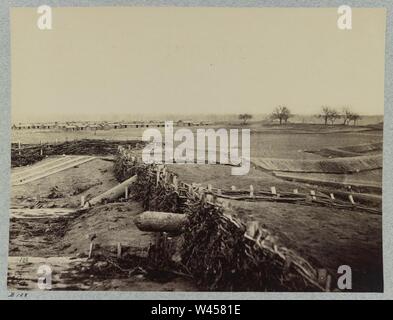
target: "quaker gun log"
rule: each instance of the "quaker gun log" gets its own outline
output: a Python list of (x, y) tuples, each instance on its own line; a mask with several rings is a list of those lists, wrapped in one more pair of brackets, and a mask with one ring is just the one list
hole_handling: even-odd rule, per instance
[(145, 211), (135, 217), (134, 222), (137, 227), (142, 231), (155, 232), (164, 232), (179, 233), (183, 232), (184, 228), (188, 223), (188, 217), (184, 214), (163, 212), (149, 211)]
[(102, 203), (106, 201), (112, 201), (117, 199), (123, 195), (125, 195), (125, 190), (135, 182), (137, 181), (137, 177), (135, 174), (134, 176), (128, 179), (116, 186), (110, 189), (98, 196), (93, 198), (87, 202), (83, 207), (87, 207)]

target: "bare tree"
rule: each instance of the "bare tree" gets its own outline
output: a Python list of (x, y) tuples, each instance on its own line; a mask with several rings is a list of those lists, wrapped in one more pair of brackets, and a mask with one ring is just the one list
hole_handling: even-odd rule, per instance
[(352, 121), (355, 126), (357, 122), (361, 117), (360, 115), (354, 112), (349, 108), (351, 107), (344, 107), (342, 112), (342, 116), (344, 120), (343, 123), (345, 125), (349, 125), (351, 121)]
[(325, 125), (327, 125), (328, 124), (329, 116), (331, 108), (327, 106), (322, 106), (322, 110), (321, 114), (319, 114), (315, 117), (323, 119)]
[(287, 123), (288, 119), (293, 116), (289, 109), (285, 106), (277, 106), (273, 111), (271, 115), (271, 119), (274, 121), (275, 120), (279, 120), (280, 126), (283, 122)]
[(343, 125), (348, 125), (351, 117), (352, 116), (352, 112), (350, 108), (351, 107), (345, 106), (347, 107), (343, 107), (342, 111)]
[(242, 124), (244, 125), (246, 124), (248, 120), (252, 119), (252, 115), (248, 114), (241, 114), (237, 117), (241, 120), (242, 120)]
[(358, 114), (354, 113), (352, 113), (349, 119), (349, 121), (353, 121), (353, 124), (356, 125), (358, 120), (362, 119), (360, 118), (362, 117)]
[(331, 110), (330, 114), (329, 115), (329, 119), (332, 125), (334, 125), (335, 121), (341, 117), (341, 115), (335, 110)]
[(323, 119), (325, 125), (327, 125), (329, 121), (333, 125), (337, 119), (338, 119), (341, 117), (339, 113), (334, 109), (328, 106), (322, 106), (322, 109), (321, 114), (320, 114), (315, 117)]

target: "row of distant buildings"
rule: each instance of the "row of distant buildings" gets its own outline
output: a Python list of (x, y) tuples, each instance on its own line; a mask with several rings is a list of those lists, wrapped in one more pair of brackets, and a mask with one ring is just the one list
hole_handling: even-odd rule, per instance
[[(53, 130), (76, 131), (88, 131), (117, 129), (134, 128), (162, 127), (165, 125), (164, 121), (140, 121), (136, 122), (127, 123), (123, 122), (66, 122), (62, 123), (58, 122), (44, 123), (30, 123), (24, 124), (20, 123), (11, 125), (13, 130)], [(186, 127), (197, 126), (201, 126), (211, 124), (203, 121), (197, 122), (189, 120), (179, 120), (174, 122), (174, 126)]]

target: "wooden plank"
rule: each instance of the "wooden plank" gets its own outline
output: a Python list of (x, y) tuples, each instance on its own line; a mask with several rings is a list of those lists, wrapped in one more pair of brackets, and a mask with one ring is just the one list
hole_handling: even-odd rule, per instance
[[(50, 167), (52, 163), (53, 164), (60, 161), (64, 161), (62, 160), (69, 158), (74, 157), (76, 156), (68, 156), (64, 157), (54, 158), (47, 161), (41, 161), (42, 163), (39, 162), (33, 165), (27, 166), (20, 170), (16, 170), (16, 172), (12, 172), (11, 175), (13, 177), (17, 177), (17, 176), (25, 174), (27, 172), (43, 167)], [(20, 168), (19, 166), (18, 169)]]
[(37, 169), (33, 168), (28, 172), (21, 177), (15, 178), (12, 176), (11, 180), (16, 183), (21, 182), (24, 180), (27, 180), (32, 178), (37, 175), (41, 175), (49, 172), (52, 170), (66, 166), (70, 164), (71, 163), (81, 161), (82, 159), (86, 159), (89, 157), (87, 156), (77, 156), (79, 157), (75, 157), (69, 158), (55, 165), (50, 167), (46, 166), (38, 170)]
[(39, 208), (35, 209), (25, 208), (21, 208), (19, 209), (10, 209), (10, 216), (11, 218), (22, 219), (31, 219), (52, 218), (65, 217), (73, 214), (76, 213), (76, 209), (60, 208)]
[(52, 172), (47, 173), (43, 173), (43, 174), (33, 178), (17, 183), (12, 184), (16, 186), (19, 185), (21, 185), (38, 180), (46, 177), (53, 174), (66, 170), (85, 163), (90, 161), (96, 159), (95, 157), (88, 157), (90, 158), (81, 159), (83, 160), (71, 164), (64, 167), (59, 168), (59, 169)]

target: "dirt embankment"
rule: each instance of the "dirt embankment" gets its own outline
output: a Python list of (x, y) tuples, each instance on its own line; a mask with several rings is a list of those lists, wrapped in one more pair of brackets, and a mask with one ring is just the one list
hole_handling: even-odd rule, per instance
[[(85, 197), (86, 201), (100, 194), (116, 185), (117, 181), (113, 176), (112, 171), (113, 163), (105, 160), (96, 159), (86, 163), (48, 176), (26, 184), (20, 185), (12, 186), (11, 199), (11, 207), (47, 208), (54, 207), (59, 207), (78, 208), (81, 203), (81, 196)], [(18, 173), (18, 168), (12, 172)]]
[(356, 145), (337, 148), (326, 148), (315, 150), (306, 150), (305, 152), (317, 154), (324, 157), (334, 158), (337, 157), (352, 157), (362, 155), (373, 155), (382, 153), (383, 149), (383, 145), (381, 141), (377, 143), (372, 143)]
[(293, 172), (316, 173), (330, 173), (341, 174), (366, 171), (382, 168), (382, 154), (372, 155), (338, 158), (323, 160), (292, 160), (284, 159), (262, 158), (258, 158), (252, 159), (252, 164), (265, 170), (274, 171)]
[[(136, 227), (133, 221), (134, 217), (143, 211), (141, 205), (132, 201), (123, 203), (115, 203), (99, 206), (83, 212), (60, 218), (26, 219), (11, 219), (10, 234), (10, 247), (9, 252), (10, 258), (8, 286), (12, 289), (36, 289), (36, 277), (37, 267), (43, 263), (52, 265), (54, 280), (54, 289), (73, 290), (117, 290), (140, 291), (188, 291), (197, 289), (191, 280), (164, 268), (158, 272), (150, 261), (149, 250), (155, 243), (155, 237), (153, 233), (143, 232)], [(87, 259), (92, 242), (94, 245), (91, 259)], [(121, 243), (121, 258), (118, 257), (118, 247)]]
[[(245, 221), (258, 221), (262, 223), (269, 229), (279, 236), (281, 240), (308, 260), (316, 265), (328, 269), (331, 275), (336, 276), (339, 265), (348, 265), (352, 268), (353, 282), (353, 291), (371, 291), (382, 292), (383, 286), (382, 236), (382, 216), (325, 207), (317, 207), (297, 206), (292, 204), (260, 202), (256, 203), (231, 201), (231, 211)], [(338, 280), (334, 279), (333, 284)]]

